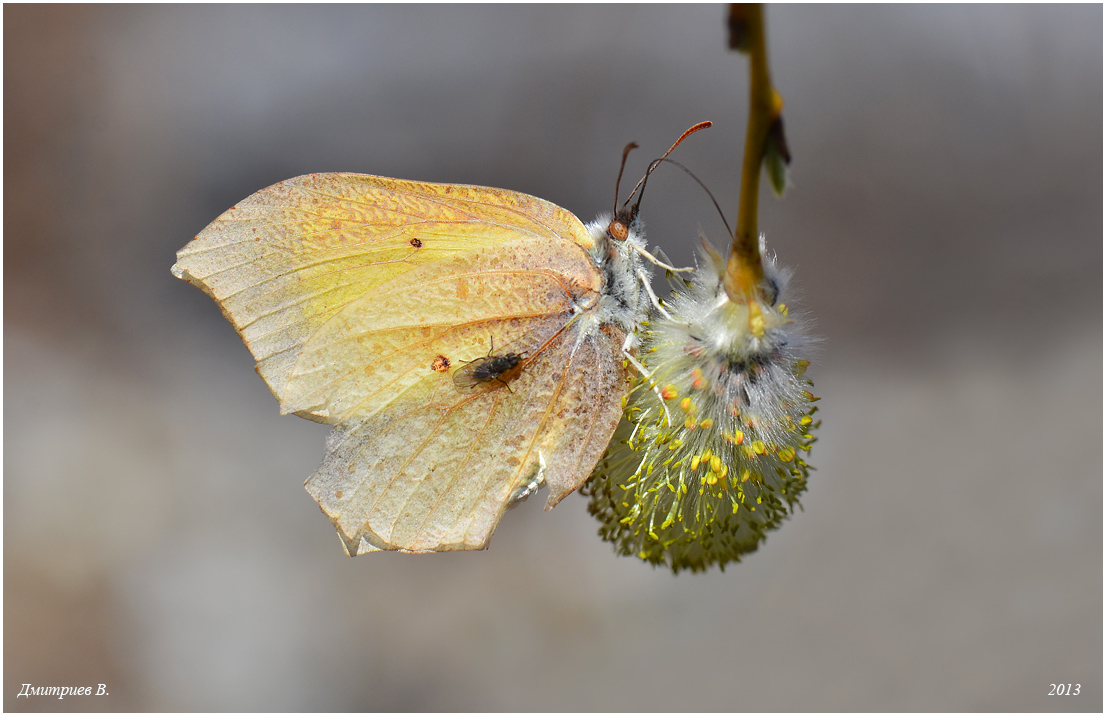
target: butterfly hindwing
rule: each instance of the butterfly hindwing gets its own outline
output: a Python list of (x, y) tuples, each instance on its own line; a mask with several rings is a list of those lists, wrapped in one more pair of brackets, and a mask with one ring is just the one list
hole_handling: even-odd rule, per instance
[(547, 466), (542, 476), (550, 488), (549, 507), (580, 486), (602, 454), (621, 414), (621, 404), (610, 397), (626, 394), (628, 374), (615, 357), (621, 339), (616, 332), (595, 334), (578, 343), (575, 329), (552, 326), (554, 336), (524, 364), (510, 391), (494, 383), (489, 390), (459, 391), (448, 377), (439, 373), (407, 389), (373, 416), (352, 418), (337, 426), (329, 439), (326, 460), (306, 485), (336, 526), (350, 555), (376, 550), (431, 551), (484, 548), (514, 493), (533, 479), (541, 464)]

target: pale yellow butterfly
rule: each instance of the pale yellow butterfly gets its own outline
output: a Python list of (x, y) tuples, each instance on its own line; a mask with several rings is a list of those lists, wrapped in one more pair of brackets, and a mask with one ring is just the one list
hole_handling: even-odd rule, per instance
[(542, 486), (549, 486), (548, 510), (590, 477), (618, 424), (631, 376), (635, 328), (648, 314), (651, 294), (644, 242), (634, 211), (601, 217), (587, 226), (561, 207), (523, 193), (484, 187), (423, 183), (356, 174), (315, 174), (290, 179), (257, 192), (219, 217), (180, 251), (172, 273), (211, 294), (257, 360), (257, 369), (279, 401), (282, 412), (333, 425), (323, 463), (305, 485), (335, 525), (348, 555), (383, 550), (426, 552), (485, 548), (505, 509)]

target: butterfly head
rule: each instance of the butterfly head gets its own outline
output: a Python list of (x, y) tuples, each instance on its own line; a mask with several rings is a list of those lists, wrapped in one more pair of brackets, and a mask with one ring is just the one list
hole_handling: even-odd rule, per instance
[(611, 240), (618, 241), (625, 241), (629, 235), (629, 227), (627, 221), (617, 216), (610, 221), (607, 227), (607, 235)]

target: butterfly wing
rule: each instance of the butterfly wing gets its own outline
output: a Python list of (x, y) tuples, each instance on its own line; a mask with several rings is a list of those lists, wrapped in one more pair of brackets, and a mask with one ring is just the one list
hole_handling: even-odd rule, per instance
[[(499, 262), (510, 265), (517, 255), (530, 254), (522, 269), (529, 268), (537, 253), (557, 262), (551, 271), (597, 291), (599, 279), (582, 249), (591, 249), (592, 239), (576, 217), (553, 204), (525, 194), (489, 188), (412, 182), (358, 174), (313, 174), (294, 178), (264, 189), (225, 212), (180, 251), (173, 273), (212, 295), (258, 361), (257, 368), (286, 411), (324, 422), (335, 422), (330, 415), (306, 405), (291, 383), (304, 390), (304, 380), (295, 381), (297, 363), (323, 326), (361, 301), (352, 314), (376, 313), (395, 324), (413, 318), (388, 312), (412, 306), (375, 306), (391, 289), (411, 284), (412, 280), (435, 280), (453, 296), (441, 293), (435, 305), (439, 315), (461, 310), (460, 317), (472, 320), (481, 303), (469, 300), (468, 288), (483, 295), (499, 290), (494, 286), (483, 286), (462, 276), (467, 269)], [(425, 269), (417, 279), (406, 274)], [(335, 392), (347, 386), (331, 385)]]
[(575, 346), (576, 331), (553, 320), (535, 326), (527, 338), (550, 337), (511, 384), (511, 391), (492, 381), (490, 390), (459, 391), (447, 375), (418, 382), (397, 396), (388, 408), (366, 418), (353, 418), (339, 425), (329, 437), (325, 462), (307, 482), (307, 489), (334, 522), (350, 556), (381, 549), (417, 552), (484, 548), (515, 492), (532, 481), (542, 463), (546, 466), (542, 476), (550, 489), (550, 507), (582, 484), (607, 447), (620, 416), (621, 400), (629, 385), (617, 356), (622, 340), (616, 335), (604, 333)]
[[(350, 554), (377, 549), (425, 551), (484, 547), (513, 490), (546, 461), (551, 505), (585, 480), (611, 437), (627, 378), (618, 360), (621, 331), (581, 332), (576, 318), (596, 303), (603, 279), (588, 254), (593, 241), (577, 218), (555, 205), (521, 193), (478, 187), (428, 184), (351, 174), (320, 174), (295, 178), (258, 192), (219, 217), (180, 252), (173, 272), (213, 296), (258, 361), (258, 369), (285, 411), (335, 425), (324, 464), (307, 485), (339, 529)], [(485, 356), (490, 346), (529, 356), (513, 390), (462, 393), (436, 368), (442, 355), (454, 363)], [(598, 435), (582, 437), (576, 424), (598, 429)]]

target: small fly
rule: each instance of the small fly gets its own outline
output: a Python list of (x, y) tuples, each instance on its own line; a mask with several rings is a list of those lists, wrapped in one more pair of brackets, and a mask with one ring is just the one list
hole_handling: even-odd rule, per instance
[[(493, 382), (499, 382), (510, 390), (508, 381), (518, 376), (516, 368), (522, 363), (524, 356), (518, 353), (507, 353), (500, 355), (488, 355), (468, 362), (453, 373), (453, 382), (460, 389), (471, 389), (478, 385)], [(510, 375), (512, 371), (516, 371), (516, 375)]]

